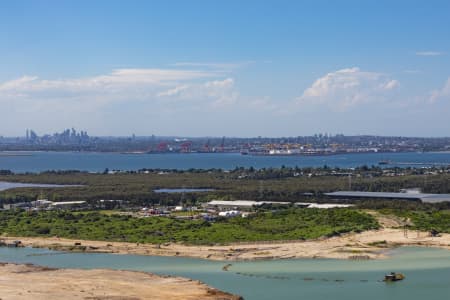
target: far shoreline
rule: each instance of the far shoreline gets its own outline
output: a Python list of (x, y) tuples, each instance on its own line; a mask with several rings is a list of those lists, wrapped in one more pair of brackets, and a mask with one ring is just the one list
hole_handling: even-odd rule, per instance
[[(199, 154), (234, 155), (242, 155), (242, 153), (237, 151), (223, 152), (197, 152), (156, 152), (136, 150), (128, 151), (117, 151), (107, 150), (103, 151), (99, 150), (53, 150), (55, 149), (49, 150), (8, 150), (0, 150), (0, 156), (10, 156), (9, 154), (20, 156), (31, 156), (35, 153), (79, 153), (102, 154), (136, 155), (171, 155), (176, 154), (180, 155)], [(308, 153), (290, 154), (247, 154), (251, 156), (280, 157), (309, 157), (313, 156), (318, 157), (322, 156), (326, 157), (340, 155), (369, 154), (401, 154), (416, 153), (421, 154), (425, 153), (446, 154), (450, 153), (450, 150), (432, 150), (430, 151), (372, 151), (360, 152), (356, 151), (352, 152), (340, 152), (324, 153), (312, 154)]]
[(379, 230), (373, 230), (360, 233), (351, 233), (336, 237), (302, 241), (277, 241), (234, 243), (226, 245), (185, 245), (176, 243), (154, 244), (145, 244), (121, 242), (95, 241), (49, 237), (10, 237), (4, 236), (0, 237), (6, 244), (11, 244), (15, 241), (21, 241), (20, 246), (38, 248), (45, 248), (57, 251), (95, 253), (120, 254), (194, 258), (226, 262), (283, 259), (314, 259), (321, 258), (358, 260), (383, 259), (389, 257), (387, 251), (403, 246), (415, 246), (440, 248), (450, 250), (450, 234), (443, 234), (439, 237), (430, 237), (427, 232), (411, 231), (409, 237), (404, 235), (404, 230), (387, 228)]

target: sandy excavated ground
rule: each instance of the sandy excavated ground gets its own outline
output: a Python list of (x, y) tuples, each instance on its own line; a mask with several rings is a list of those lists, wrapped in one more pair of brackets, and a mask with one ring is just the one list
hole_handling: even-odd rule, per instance
[(98, 300), (132, 300), (147, 299), (164, 300), (169, 299), (182, 300), (237, 300), (241, 298), (208, 287), (200, 282), (178, 277), (164, 277), (142, 272), (107, 270), (103, 269), (86, 270), (66, 269), (52, 269), (30, 265), (0, 264), (0, 300), (22, 300), (26, 299), (41, 300), (61, 300), (83, 299)]
[[(285, 258), (320, 258), (357, 259), (384, 258), (383, 250), (397, 246), (406, 245), (413, 245), (437, 247), (450, 249), (450, 234), (443, 234), (439, 237), (429, 237), (427, 232), (408, 231), (408, 235), (404, 236), (404, 231), (400, 229), (385, 228), (380, 230), (373, 230), (357, 234), (353, 233), (337, 237), (309, 241), (257, 243), (235, 244), (224, 246), (188, 246), (174, 243), (161, 245), (97, 241), (76, 240), (57, 238), (45, 238), (3, 237), (8, 242), (20, 240), (24, 246), (40, 247), (66, 251), (103, 252), (107, 253), (153, 255), (160, 256), (177, 256), (201, 258), (216, 260), (243, 260)], [(82, 247), (73, 245), (80, 242)]]

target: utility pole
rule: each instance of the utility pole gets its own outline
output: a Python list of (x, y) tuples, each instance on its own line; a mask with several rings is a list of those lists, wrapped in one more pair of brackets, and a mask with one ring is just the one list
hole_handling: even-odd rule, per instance
[(426, 173), (424, 179), (424, 184), (422, 192), (426, 192), (427, 180), (428, 175)]
[(262, 199), (263, 199), (263, 182), (261, 179), (259, 182), (259, 198)]
[(349, 174), (348, 177), (348, 187), (351, 192), (352, 189), (352, 181), (351, 174)]

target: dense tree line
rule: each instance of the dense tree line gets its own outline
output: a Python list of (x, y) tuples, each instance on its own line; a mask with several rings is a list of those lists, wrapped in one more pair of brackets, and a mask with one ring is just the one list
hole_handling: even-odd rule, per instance
[[(0, 181), (32, 183), (44, 183), (74, 185), (81, 185), (76, 187), (38, 188), (22, 188), (0, 191), (0, 204), (35, 200), (39, 198), (46, 198), (53, 201), (83, 200), (92, 201), (103, 199), (123, 200), (132, 204), (140, 205), (159, 204), (175, 205), (181, 202), (192, 204), (213, 199), (236, 199), (282, 201), (331, 201), (322, 193), (340, 190), (375, 191), (382, 192), (397, 192), (401, 189), (408, 188), (421, 188), (424, 192), (435, 193), (450, 193), (450, 174), (443, 172), (432, 175), (426, 175), (415, 169), (400, 169), (404, 176), (382, 176), (382, 171), (376, 167), (362, 167), (352, 171), (349, 180), (349, 170), (333, 169), (325, 167), (315, 169), (307, 168), (303, 169), (297, 168), (263, 169), (259, 170), (239, 168), (231, 171), (213, 170), (191, 170), (187, 171), (165, 170), (142, 170), (138, 172), (121, 172), (113, 174), (94, 174), (76, 171), (51, 171), (38, 174), (18, 174), (6, 173), (0, 174)], [(197, 193), (157, 193), (153, 190), (161, 188), (211, 188), (215, 191)]]

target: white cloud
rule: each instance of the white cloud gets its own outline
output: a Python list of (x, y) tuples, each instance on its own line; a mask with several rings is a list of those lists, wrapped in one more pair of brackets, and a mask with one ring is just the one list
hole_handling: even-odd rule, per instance
[(199, 68), (195, 69), (169, 69), (118, 69), (106, 74), (96, 76), (54, 79), (40, 78), (36, 76), (25, 76), (4, 82), (0, 82), (0, 112), (0, 127), (3, 131), (8, 130), (13, 131), (10, 125), (17, 119), (22, 120), (22, 126), (51, 131), (57, 127), (73, 126), (81, 128), (91, 127), (107, 129), (109, 125), (120, 131), (120, 127), (117, 121), (126, 118), (128, 130), (132, 130), (132, 124), (147, 124), (149, 131), (152, 125), (162, 131), (166, 120), (192, 118), (193, 123), (201, 123), (194, 116), (199, 114), (211, 116), (215, 114), (221, 116), (228, 112), (240, 111), (242, 104), (233, 78), (224, 76), (220, 73)]
[(205, 85), (205, 87), (210, 88), (229, 88), (233, 86), (234, 84), (234, 79), (230, 78), (228, 78), (226, 79), (221, 81), (219, 80), (207, 82)]
[(194, 82), (200, 80), (217, 77), (217, 73), (201, 70), (156, 69), (117, 69), (108, 74), (90, 77), (62, 79), (42, 79), (35, 76), (24, 76), (20, 78), (5, 82), (0, 84), (0, 101), (23, 98), (38, 99), (47, 98), (58, 98), (62, 100), (66, 98), (83, 98), (104, 97), (103, 101), (125, 98), (129, 100), (138, 99), (154, 96), (160, 91), (169, 87), (174, 87), (178, 85), (182, 82)]
[(204, 88), (207, 96), (214, 99), (213, 105), (217, 106), (230, 105), (236, 102), (239, 95), (238, 94), (234, 87), (234, 79), (230, 78), (221, 81), (220, 80), (212, 81), (205, 83)]
[(94, 127), (106, 126), (102, 120), (112, 126), (114, 122), (107, 119), (120, 119), (126, 116), (130, 118), (144, 118), (154, 120), (149, 122), (155, 122), (163, 116), (169, 119), (176, 118), (184, 114), (194, 115), (195, 113), (208, 114), (214, 111), (220, 112), (220, 108), (225, 106), (230, 110), (234, 109), (239, 95), (234, 85), (234, 78), (223, 78), (219, 79), (217, 73), (201, 70), (157, 69), (119, 69), (103, 75), (88, 77), (57, 79), (45, 79), (34, 76), (26, 76), (0, 83), (0, 107), (4, 107), (0, 112), (0, 127), (4, 130), (14, 120), (20, 118), (23, 122), (23, 126), (33, 127), (37, 124), (42, 127), (49, 128), (57, 126), (73, 126), (83, 128), (89, 121)]
[(429, 102), (433, 103), (442, 100), (450, 100), (450, 79), (449, 77), (447, 81), (441, 89), (433, 91), (431, 94), (431, 96), (429, 98)]
[(204, 83), (198, 84), (180, 85), (170, 89), (158, 93), (158, 97), (173, 99), (178, 99), (189, 100), (197, 102), (208, 102), (215, 106), (219, 105), (232, 104), (235, 102), (238, 96), (238, 92), (234, 88), (234, 79), (230, 78), (225, 78), (227, 79), (210, 81)]
[(24, 76), (14, 80), (8, 81), (2, 84), (0, 84), (0, 91), (16, 90), (17, 89), (24, 85), (37, 79), (37, 77), (35, 76)]
[(356, 67), (354, 68), (348, 68), (329, 73), (315, 81), (311, 87), (307, 88), (299, 98), (297, 98), (297, 103), (302, 105), (309, 104), (313, 104), (327, 105), (333, 109), (344, 110), (348, 108), (359, 104), (385, 100), (388, 93), (400, 86), (398, 81), (390, 78), (386, 75), (381, 73), (362, 71)]
[(390, 80), (390, 81), (384, 84), (382, 84), (382, 88), (386, 90), (391, 90), (399, 87), (400, 85), (398, 81), (396, 80)]
[(177, 86), (171, 89), (160, 92), (156, 95), (159, 97), (168, 97), (180, 95), (182, 92), (190, 87), (189, 85), (179, 85), (181, 86)]
[(421, 51), (414, 53), (418, 56), (439, 56), (444, 54), (443, 52), (435, 51)]
[(7, 126), (18, 119), (22, 119), (22, 126), (51, 131), (52, 128), (69, 126), (81, 128), (91, 127), (100, 128), (106, 128), (110, 126), (116, 130), (121, 130), (116, 121), (126, 118), (128, 130), (132, 130), (133, 124), (156, 126), (162, 133), (164, 121), (192, 117), (193, 124), (201, 122), (192, 116), (200, 115), (211, 116), (215, 114), (221, 117), (227, 112), (233, 114), (238, 111), (246, 109), (241, 101), (233, 77), (219, 78), (217, 73), (201, 70), (147, 69), (119, 69), (103, 75), (88, 77), (53, 79), (46, 79), (35, 76), (26, 76), (0, 83), (0, 112), (0, 129), (13, 131)]
[(123, 82), (123, 81), (128, 82), (132, 81), (136, 82), (162, 82), (169, 81), (190, 80), (208, 77), (216, 76), (217, 75), (209, 71), (195, 70), (188, 70), (166, 69), (117, 69), (119, 70), (114, 70), (110, 76), (103, 76), (104, 79), (109, 80)]

